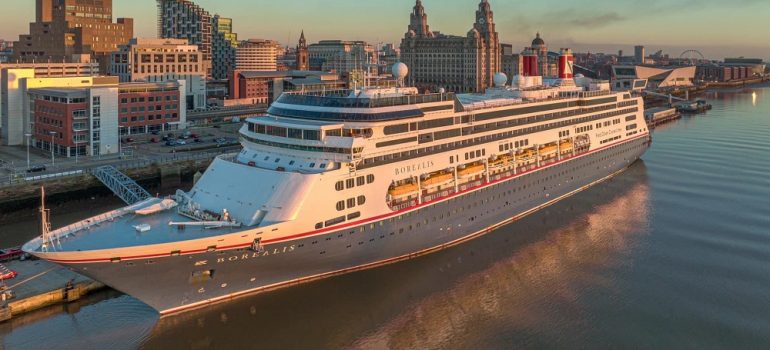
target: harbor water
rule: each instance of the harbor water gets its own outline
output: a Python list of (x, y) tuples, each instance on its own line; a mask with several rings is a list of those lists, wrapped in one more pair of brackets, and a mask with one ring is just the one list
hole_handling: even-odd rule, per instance
[[(617, 177), (487, 235), (453, 248), (409, 261), (252, 296), (161, 319), (152, 309), (131, 297), (110, 291), (97, 294), (71, 305), (36, 311), (0, 325), (0, 349), (435, 349), (626, 349), (685, 349), (770, 348), (770, 132), (770, 87), (706, 93), (714, 108), (706, 114), (690, 116), (655, 129), (653, 146), (642, 160)], [(98, 198), (52, 208), (55, 226), (110, 209), (120, 204), (109, 198)], [(19, 244), (35, 235), (35, 208), (28, 209), (32, 214), (4, 218), (0, 230), (0, 246)]]

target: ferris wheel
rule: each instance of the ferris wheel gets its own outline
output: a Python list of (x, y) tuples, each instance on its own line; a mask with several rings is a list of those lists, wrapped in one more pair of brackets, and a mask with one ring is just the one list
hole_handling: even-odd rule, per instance
[(679, 58), (686, 61), (690, 64), (694, 64), (698, 62), (698, 61), (705, 60), (704, 56), (701, 52), (697, 50), (692, 49), (690, 50), (683, 51)]

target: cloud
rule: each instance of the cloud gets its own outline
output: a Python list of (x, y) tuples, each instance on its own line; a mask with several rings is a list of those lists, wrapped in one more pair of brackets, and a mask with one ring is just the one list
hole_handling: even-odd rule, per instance
[(592, 29), (603, 27), (619, 22), (625, 21), (627, 19), (615, 12), (610, 12), (604, 14), (575, 18), (569, 21), (568, 20), (568, 24)]

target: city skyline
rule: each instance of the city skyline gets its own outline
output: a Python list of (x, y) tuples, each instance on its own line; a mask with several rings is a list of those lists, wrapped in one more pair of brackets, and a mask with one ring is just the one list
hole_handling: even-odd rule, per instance
[[(591, 0), (590, 4), (564, 6), (556, 0), (517, 3), (491, 0), (501, 41), (522, 49), (539, 30), (550, 48), (569, 46), (579, 52), (584, 51), (614, 53), (620, 48), (629, 56), (634, 45), (647, 45), (649, 54), (661, 49), (674, 57), (686, 49), (698, 49), (708, 58), (715, 59), (740, 56), (770, 58), (770, 45), (763, 45), (762, 14), (770, 11), (770, 3), (758, 0), (738, 0), (728, 3), (712, 0), (636, 1)], [(301, 6), (287, 6), (285, 2), (239, 0), (224, 2), (211, 0), (194, 1), (211, 12), (234, 19), (234, 30), (242, 38), (259, 38), (276, 40), (285, 45), (294, 45), (303, 28), (310, 42), (327, 39), (364, 40), (374, 43), (399, 43), (408, 24), (408, 16), (414, 4), (414, 0), (399, 0), (389, 3), (367, 2), (348, 0), (304, 0)], [(449, 34), (464, 35), (472, 24), (476, 1), (448, 0), (424, 0), (431, 28)], [(115, 1), (114, 18), (130, 17), (135, 19), (135, 37), (155, 37), (157, 33), (155, 0), (125, 1)], [(34, 20), (34, 4), (27, 0), (7, 0), (6, 20), (0, 26), (0, 39), (13, 40), (26, 31), (29, 22)], [(328, 26), (328, 18), (349, 11), (350, 16), (335, 17), (334, 26)], [(271, 14), (256, 22), (252, 17), (264, 12)], [(730, 23), (729, 32), (719, 23)]]

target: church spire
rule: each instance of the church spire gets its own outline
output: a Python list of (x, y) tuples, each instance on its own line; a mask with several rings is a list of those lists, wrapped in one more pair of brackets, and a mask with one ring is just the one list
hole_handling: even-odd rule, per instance
[(301, 32), (301, 35), (299, 39), (299, 47), (307, 47), (307, 44), (304, 33), (304, 28)]

